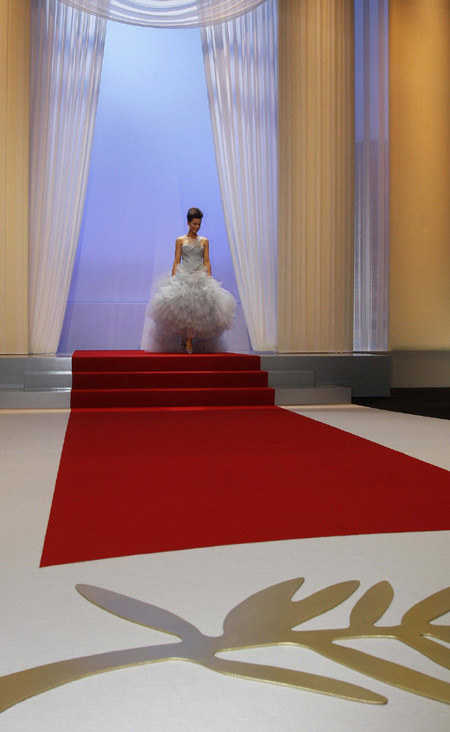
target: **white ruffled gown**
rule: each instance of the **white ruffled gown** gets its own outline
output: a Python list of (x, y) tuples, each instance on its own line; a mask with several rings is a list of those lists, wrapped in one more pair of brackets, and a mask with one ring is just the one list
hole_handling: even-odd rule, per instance
[(141, 349), (149, 351), (170, 352), (183, 350), (182, 342), (190, 336), (194, 338), (194, 350), (209, 351), (225, 350), (220, 338), (221, 334), (230, 328), (234, 319), (236, 302), (231, 293), (224, 289), (219, 282), (207, 274), (203, 261), (204, 248), (203, 237), (199, 236), (194, 240), (185, 235), (181, 250), (182, 260), (173, 276), (168, 276), (161, 281), (157, 290), (147, 307), (141, 344)]

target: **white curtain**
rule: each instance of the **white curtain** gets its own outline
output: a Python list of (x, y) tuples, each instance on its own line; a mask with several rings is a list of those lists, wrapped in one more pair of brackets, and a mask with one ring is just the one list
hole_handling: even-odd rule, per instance
[(389, 255), (389, 170), (388, 147), (388, 0), (355, 0), (355, 122), (355, 207), (354, 276), (354, 351), (385, 351), (388, 347), (388, 277)]
[(277, 9), (276, 0), (268, 0), (265, 4), (236, 19), (220, 25), (202, 28), (203, 51), (218, 172), (227, 231), (242, 305), (253, 349), (260, 351), (276, 350), (277, 216)]
[(267, 0), (59, 0), (77, 9), (89, 12), (106, 19), (118, 21), (136, 25), (171, 28), (176, 27), (195, 27), (205, 24), (220, 23), (239, 16), (265, 2)]
[(81, 12), (55, 0), (32, 0), (31, 100), (29, 261), (29, 308), (30, 340), (29, 349), (31, 353), (56, 353), (62, 326), (82, 217), (96, 113), (106, 28), (106, 21)]

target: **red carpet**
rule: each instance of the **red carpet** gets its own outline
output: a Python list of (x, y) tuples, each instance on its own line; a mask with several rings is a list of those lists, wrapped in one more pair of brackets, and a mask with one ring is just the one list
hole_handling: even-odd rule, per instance
[(238, 406), (273, 405), (275, 392), (267, 386), (267, 373), (260, 370), (260, 356), (225, 353), (203, 354), (153, 354), (140, 351), (78, 351), (73, 354), (72, 363), (73, 377), (71, 407), (106, 408), (139, 407)]
[(226, 544), (348, 534), (450, 529), (450, 473), (331, 427), (275, 407), (231, 408), (168, 409), (74, 410), (70, 417), (40, 566), (127, 555)]

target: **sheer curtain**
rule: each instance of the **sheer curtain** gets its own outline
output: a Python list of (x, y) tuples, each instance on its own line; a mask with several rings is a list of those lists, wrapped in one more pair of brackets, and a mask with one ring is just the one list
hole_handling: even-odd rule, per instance
[(267, 0), (59, 0), (74, 8), (92, 13), (103, 18), (138, 25), (160, 27), (196, 27), (206, 24), (219, 23), (235, 18), (265, 2)]
[(355, 0), (355, 141), (355, 204), (354, 273), (354, 351), (383, 351), (388, 349), (388, 277), (389, 255), (389, 167), (388, 134), (388, 0)]
[(29, 295), (30, 353), (55, 353), (58, 345), (67, 299), (83, 210), (100, 79), (106, 28), (106, 21), (76, 10), (55, 0), (32, 0), (31, 98), (29, 262), (30, 274)]
[(202, 28), (202, 38), (205, 68), (218, 172), (228, 237), (232, 254), (239, 292), (253, 349), (263, 351), (276, 350), (277, 212), (277, 9), (276, 0), (268, 0), (265, 4), (230, 22)]

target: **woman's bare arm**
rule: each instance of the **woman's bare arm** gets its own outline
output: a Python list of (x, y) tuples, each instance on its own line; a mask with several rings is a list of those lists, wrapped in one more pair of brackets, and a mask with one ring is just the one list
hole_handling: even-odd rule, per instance
[(175, 256), (172, 271), (172, 277), (175, 273), (178, 265), (181, 261), (181, 255), (182, 239), (181, 237), (176, 240), (175, 251)]
[(211, 276), (211, 266), (209, 256), (209, 240), (205, 238), (204, 238), (203, 242), (204, 248), (203, 259), (203, 263), (206, 269), (209, 276)]

